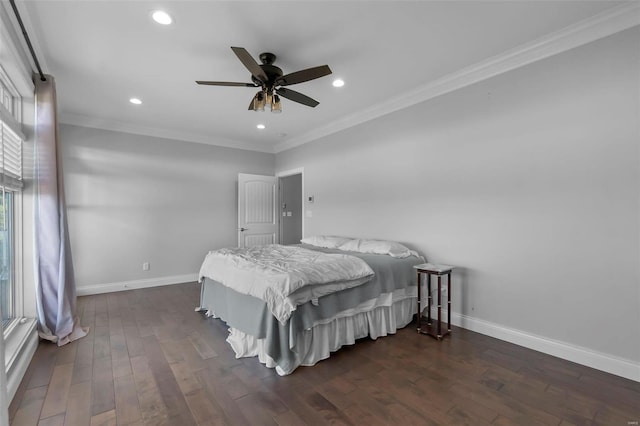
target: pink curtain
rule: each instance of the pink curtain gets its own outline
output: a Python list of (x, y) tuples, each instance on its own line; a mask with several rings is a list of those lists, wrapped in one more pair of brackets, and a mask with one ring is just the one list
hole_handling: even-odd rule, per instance
[(35, 196), (34, 205), (35, 241), (35, 271), (39, 337), (55, 342), (60, 346), (84, 336), (89, 332), (80, 326), (76, 313), (76, 296), (74, 275), (66, 217), (66, 208), (58, 133), (55, 81), (53, 77), (46, 75), (47, 80), (43, 81), (38, 77), (34, 78), (35, 84), (36, 116), (34, 158)]

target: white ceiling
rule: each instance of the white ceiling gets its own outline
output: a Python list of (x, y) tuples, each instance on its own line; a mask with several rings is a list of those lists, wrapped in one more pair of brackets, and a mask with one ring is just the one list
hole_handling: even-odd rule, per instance
[[(536, 46), (535, 41), (561, 31), (574, 24), (620, 7), (622, 2), (606, 1), (193, 1), (82, 1), (22, 0), (18, 4), (44, 70), (56, 78), (61, 122), (272, 152), (307, 141), (412, 103), (402, 101), (468, 68), (519, 50), (523, 46)], [(318, 100), (321, 105), (311, 108), (283, 99), (283, 114), (259, 113), (247, 110), (255, 88), (198, 86), (194, 80), (250, 81), (250, 76), (229, 46), (245, 47), (255, 58), (265, 50), (277, 54), (276, 64), (286, 73), (328, 63), (334, 74), (330, 76), (289, 87)], [(154, 23), (149, 15), (158, 8), (171, 13), (175, 23), (167, 27)], [(331, 86), (334, 76), (347, 82), (340, 90)], [(142, 98), (143, 104), (137, 107), (127, 101), (132, 97)], [(256, 130), (258, 122), (267, 125), (265, 130)]]

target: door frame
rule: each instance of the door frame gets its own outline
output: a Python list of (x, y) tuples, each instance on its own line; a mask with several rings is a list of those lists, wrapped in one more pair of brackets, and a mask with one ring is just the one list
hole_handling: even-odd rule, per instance
[[(284, 171), (276, 172), (275, 176), (278, 178), (278, 193), (280, 189), (280, 178), (301, 174), (301, 204), (302, 202), (301, 211), (302, 219), (301, 224), (302, 228), (301, 233), (303, 239), (305, 236), (305, 220), (306, 216), (305, 201), (305, 188), (304, 171), (304, 167), (296, 168)], [(278, 233), (280, 232), (281, 224), (281, 205), (279, 201), (278, 208), (279, 215), (278, 226)]]

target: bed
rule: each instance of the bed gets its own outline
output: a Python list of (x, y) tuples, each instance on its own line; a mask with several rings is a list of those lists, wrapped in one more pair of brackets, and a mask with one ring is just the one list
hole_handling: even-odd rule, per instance
[[(260, 362), (275, 370), (280, 375), (290, 374), (299, 366), (311, 366), (324, 359), (344, 345), (354, 344), (357, 339), (368, 337), (374, 339), (394, 333), (411, 322), (416, 311), (417, 281), (414, 266), (425, 261), (423, 257), (399, 244), (379, 241), (320, 236), (303, 239), (303, 244), (292, 246), (271, 245), (264, 248), (249, 248), (250, 254), (241, 249), (225, 249), (209, 252), (200, 270), (201, 294), (200, 306), (195, 310), (204, 312), (209, 317), (222, 319), (229, 327), (228, 342), (238, 358), (257, 356)], [(308, 258), (313, 263), (321, 263), (319, 276), (314, 276), (311, 283), (298, 283), (300, 270), (306, 270)], [(286, 292), (266, 290), (263, 281), (275, 281), (271, 276), (285, 274), (284, 284)], [(356, 272), (346, 276), (334, 276), (332, 271), (352, 268), (352, 261)], [(259, 271), (257, 275), (248, 275), (246, 264)], [(231, 285), (231, 281), (240, 282), (238, 287)], [(251, 258), (258, 252), (258, 260)], [(259, 257), (266, 254), (267, 261)], [(267, 276), (259, 275), (267, 270)]]

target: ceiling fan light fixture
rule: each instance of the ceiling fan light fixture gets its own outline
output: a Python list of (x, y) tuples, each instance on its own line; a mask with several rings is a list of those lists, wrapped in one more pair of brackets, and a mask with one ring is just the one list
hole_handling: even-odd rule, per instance
[(265, 94), (265, 105), (271, 108), (273, 95), (273, 92), (269, 91), (266, 91)]
[(345, 83), (342, 79), (335, 79), (332, 84), (335, 87), (343, 87)]
[(252, 101), (250, 110), (263, 112), (265, 107), (265, 97), (263, 91), (258, 91), (260, 92), (257, 92)]
[(282, 107), (280, 99), (278, 95), (274, 94), (272, 97), (271, 108), (271, 112), (274, 113), (281, 113), (282, 111)]

